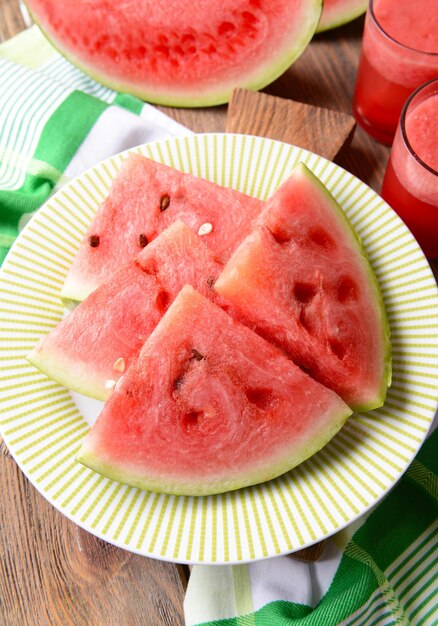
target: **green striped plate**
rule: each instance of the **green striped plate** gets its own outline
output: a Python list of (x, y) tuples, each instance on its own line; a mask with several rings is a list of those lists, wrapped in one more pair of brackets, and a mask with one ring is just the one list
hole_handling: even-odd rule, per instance
[(240, 562), (269, 557), (303, 548), (339, 530), (362, 514), (387, 492), (406, 469), (425, 438), (436, 409), (438, 390), (438, 294), (430, 268), (414, 239), (398, 217), (371, 189), (337, 166), (309, 152), (274, 141), (247, 136), (211, 134), (166, 140), (137, 148), (136, 152), (266, 200), (299, 160), (304, 161), (328, 187), (345, 210), (364, 243), (382, 288), (391, 325), (394, 363), (394, 380), (384, 408), (354, 416), (322, 451), (286, 475), (264, 484), (213, 497), (178, 497), (142, 491), (108, 480), (75, 462), (75, 454), (101, 405), (97, 402), (73, 394), (39, 373), (24, 358), (41, 336), (49, 331), (64, 315), (59, 294), (65, 276), (85, 230), (127, 153), (110, 158), (74, 180), (48, 201), (22, 232), (0, 272), (0, 342), (1, 432), (14, 457), (36, 488), (56, 507), (82, 527), (108, 541), (144, 555), (181, 562), (218, 563)]

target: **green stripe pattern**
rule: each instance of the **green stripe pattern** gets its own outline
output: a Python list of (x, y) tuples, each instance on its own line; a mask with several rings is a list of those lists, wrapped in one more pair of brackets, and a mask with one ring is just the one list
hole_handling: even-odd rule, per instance
[[(285, 582), (275, 578), (272, 568), (264, 581), (260, 568), (256, 576), (257, 585), (251, 586), (251, 566), (236, 566), (222, 569), (218, 575), (221, 592), (228, 600), (225, 611), (230, 617), (203, 622), (204, 626), (237, 626), (253, 624), (257, 626), (365, 626), (431, 626), (438, 623), (438, 491), (436, 487), (438, 468), (437, 446), (438, 429), (424, 445), (414, 463), (396, 487), (365, 520), (345, 547), (338, 567), (327, 591), (313, 607), (296, 602), (279, 600), (263, 603), (261, 591), (263, 584), (270, 590), (270, 597), (274, 596), (272, 589), (284, 590)], [(200, 606), (208, 607), (215, 590), (199, 588), (199, 576), (196, 575)], [(285, 583), (292, 595), (293, 579)], [(217, 601), (213, 606), (213, 613), (217, 612)], [(188, 624), (194, 624), (190, 614)], [(208, 580), (213, 580), (209, 571)]]
[[(137, 115), (141, 114), (144, 102), (125, 94), (119, 94), (97, 83), (68, 62), (64, 58), (52, 51), (47, 60), (35, 71), (0, 56), (0, 129), (0, 245), (0, 264), (30, 214), (41, 206), (56, 188), (67, 182), (64, 172), (100, 116), (112, 103)], [(38, 34), (33, 30), (33, 40)]]
[(438, 295), (428, 263), (403, 223), (371, 189), (337, 166), (304, 150), (261, 138), (214, 134), (185, 137), (149, 144), (134, 150), (154, 159), (266, 199), (270, 196), (299, 160), (304, 161), (329, 188), (346, 211), (365, 244), (382, 289), (391, 324), (394, 349), (394, 381), (384, 407), (373, 412), (354, 415), (327, 447), (296, 469), (269, 483), (227, 494), (202, 498), (168, 496), (142, 492), (105, 479), (75, 462), (75, 454), (97, 412), (96, 404), (70, 393), (37, 372), (24, 358), (38, 341), (64, 314), (58, 294), (71, 262), (88, 225), (127, 153), (112, 157), (68, 184), (48, 201), (22, 232), (1, 270), (0, 359), (0, 425), (2, 434), (16, 459), (30, 479), (58, 509), (85, 528), (107, 540), (140, 553), (178, 562), (237, 563), (293, 551), (338, 531), (371, 507), (393, 486), (412, 461), (426, 436), (436, 409), (438, 385)]
[[(48, 83), (42, 75), (35, 76), (28, 70), (4, 59), (0, 59), (0, 80), (3, 87), (0, 93), (0, 126), (2, 130), (0, 137), (0, 189), (5, 190), (17, 189), (24, 183), (28, 163), (35, 151), (39, 137), (46, 122), (72, 90), (54, 81)], [(10, 115), (13, 110), (15, 115)]]
[(38, 67), (38, 73), (46, 75), (48, 79), (55, 79), (64, 85), (69, 85), (71, 89), (80, 91), (99, 99), (109, 104), (113, 103), (116, 97), (116, 92), (98, 83), (86, 75), (74, 65), (66, 61), (64, 57), (53, 52), (47, 61)]
[[(77, 82), (73, 81), (71, 85), (60, 82), (66, 70), (61, 73), (47, 76), (42, 72), (35, 72), (0, 57), (0, 82), (2, 86), (0, 93), (0, 204), (2, 210), (0, 217), (1, 236), (0, 245), (0, 263), (4, 257), (23, 224), (23, 217), (39, 208), (58, 184), (64, 182), (63, 173), (101, 114), (109, 105), (105, 102), (81, 91), (76, 90)], [(70, 68), (69, 64), (64, 63), (61, 67)]]

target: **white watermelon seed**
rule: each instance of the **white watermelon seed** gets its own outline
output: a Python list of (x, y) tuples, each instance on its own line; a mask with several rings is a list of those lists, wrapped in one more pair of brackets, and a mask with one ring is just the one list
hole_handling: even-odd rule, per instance
[(125, 369), (126, 365), (125, 361), (123, 357), (120, 357), (115, 361), (113, 366), (113, 370), (123, 373)]
[(116, 381), (112, 379), (110, 379), (105, 382), (105, 388), (107, 389), (111, 389), (115, 387), (116, 383)]
[(213, 227), (211, 223), (205, 223), (201, 225), (198, 230), (198, 234), (199, 236), (203, 236), (208, 234), (212, 232), (213, 228)]

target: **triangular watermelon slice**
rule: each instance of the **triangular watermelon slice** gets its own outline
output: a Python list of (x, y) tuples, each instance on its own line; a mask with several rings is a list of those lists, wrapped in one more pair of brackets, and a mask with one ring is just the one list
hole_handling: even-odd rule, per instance
[(196, 287), (202, 294), (217, 300), (221, 298), (212, 290), (212, 285), (223, 267), (195, 233), (178, 220), (162, 233), (133, 260), (124, 265), (102, 285), (77, 306), (65, 319), (40, 341), (28, 357), (29, 361), (50, 377), (71, 389), (100, 400), (106, 400), (121, 375), (137, 355), (140, 349), (182, 287), (187, 283)]
[(333, 392), (314, 381), (265, 340), (235, 321), (216, 305), (188, 286), (182, 290), (142, 348), (138, 360), (127, 371), (86, 438), (77, 456), (80, 462), (108, 477), (136, 487), (167, 493), (194, 495), (220, 493), (271, 479), (283, 473), (315, 453), (331, 439), (352, 412)]
[(230, 302), (256, 332), (281, 348), (313, 377), (335, 391), (355, 410), (373, 409), (383, 404), (391, 376), (389, 329), (382, 298), (377, 281), (359, 240), (343, 211), (318, 179), (303, 164), (299, 164), (291, 176), (268, 201), (255, 229), (239, 246), (215, 284), (215, 289)]
[(108, 195), (93, 220), (71, 266), (61, 293), (62, 297), (67, 300), (81, 301), (93, 291), (124, 263), (133, 258), (153, 239), (175, 221), (180, 219), (196, 233), (203, 237), (203, 241), (221, 261), (226, 261), (239, 243), (249, 232), (254, 219), (260, 214), (263, 204), (260, 200), (172, 168), (137, 154), (130, 154), (114, 180)]

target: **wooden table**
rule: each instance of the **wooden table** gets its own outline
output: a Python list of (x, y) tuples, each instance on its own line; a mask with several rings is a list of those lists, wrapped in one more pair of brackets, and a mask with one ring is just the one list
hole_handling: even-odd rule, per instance
[[(158, 561), (135, 555), (104, 542), (76, 526), (51, 506), (32, 486), (18, 468), (3, 444), (0, 456), (0, 626), (176, 626), (184, 624), (183, 600), (189, 574), (188, 567)], [(347, 26), (316, 37), (299, 60), (279, 79), (264, 91), (271, 94), (345, 112), (350, 113), (363, 24), (361, 18)], [(379, 192), (389, 152), (388, 148), (377, 143), (357, 127), (351, 145), (340, 153), (335, 161)], [(225, 130), (226, 106), (205, 109), (162, 109), (168, 114), (195, 131), (221, 131)], [(25, 29), (17, 0), (0, 0), (0, 42)]]

